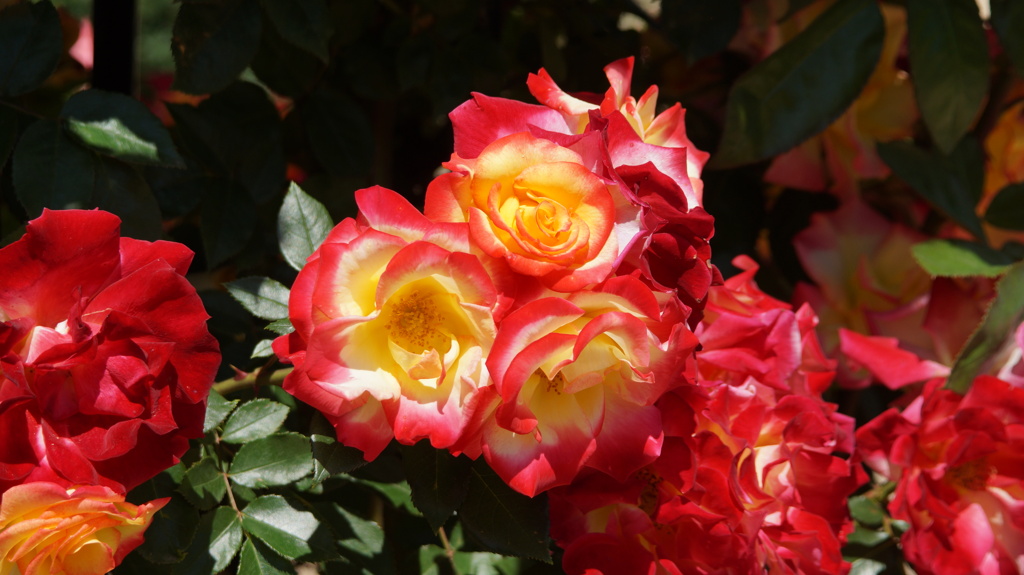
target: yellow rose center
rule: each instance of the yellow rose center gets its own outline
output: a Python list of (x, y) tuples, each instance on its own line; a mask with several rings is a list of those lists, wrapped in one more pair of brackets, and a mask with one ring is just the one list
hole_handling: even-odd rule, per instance
[(424, 286), (414, 284), (404, 288), (388, 299), (383, 308), (381, 317), (384, 323), (384, 327), (392, 341), (412, 353), (421, 353), (434, 348), (442, 353), (447, 352), (451, 344), (451, 337), (440, 329), (445, 323), (445, 317), (438, 304), (435, 293)]
[(565, 376), (560, 372), (556, 373), (554, 377), (550, 378), (544, 374), (542, 370), (537, 370), (535, 373), (539, 380), (539, 387), (548, 393), (553, 393), (557, 395), (561, 395), (565, 388), (567, 382)]

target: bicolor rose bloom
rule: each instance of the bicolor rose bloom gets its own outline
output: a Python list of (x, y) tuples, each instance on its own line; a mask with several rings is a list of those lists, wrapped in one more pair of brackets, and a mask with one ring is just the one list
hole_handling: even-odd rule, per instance
[(573, 146), (567, 147), (527, 132), (518, 132), (501, 137), (490, 143), (474, 159), (455, 155), (444, 166), (452, 171), (433, 180), (427, 190), (425, 214), (434, 221), (468, 222), (472, 241), (490, 256), (505, 259), (515, 272), (536, 278), (555, 291), (570, 292), (610, 277), (624, 245), (631, 241), (637, 229), (638, 210), (627, 201), (614, 181), (600, 175), (601, 141), (597, 133), (577, 138)]
[(1024, 571), (1024, 391), (991, 376), (979, 376), (964, 396), (941, 387), (943, 379), (930, 380), (922, 394), (901, 412), (892, 408), (857, 430), (858, 448), (867, 464), (877, 473), (897, 484), (888, 508), (893, 518), (908, 522), (909, 528), (901, 537), (901, 545), (907, 559), (920, 575), (1010, 575)]
[(649, 288), (635, 278), (624, 276), (611, 279), (592, 290), (580, 290), (565, 297), (548, 297), (529, 302), (503, 319), (486, 364), (495, 383), (488, 391), (491, 400), (480, 407), (473, 432), (458, 448), (474, 458), (481, 454), (495, 471), (516, 491), (532, 496), (554, 486), (570, 483), (584, 465), (622, 479), (659, 455), (663, 435), (661, 417), (653, 403), (670, 387), (683, 384), (682, 365), (697, 343), (681, 319), (687, 317), (675, 299), (660, 300)]
[[(646, 143), (659, 146), (696, 149), (686, 134), (685, 111), (678, 102), (657, 114), (658, 86), (650, 86), (638, 100), (631, 96), (631, 85), (634, 66), (634, 57), (627, 57), (611, 63), (604, 68), (610, 86), (603, 96), (595, 94), (583, 94), (571, 95), (563, 91), (543, 68), (528, 77), (527, 84), (533, 96), (541, 103), (560, 112), (573, 133), (581, 133), (588, 127), (591, 112), (597, 112), (602, 116), (609, 116), (619, 111), (639, 137)], [(694, 166), (698, 172), (710, 155), (701, 151), (693, 155)]]
[[(656, 290), (678, 290), (681, 300), (699, 316), (708, 285), (718, 276), (710, 262), (708, 242), (713, 232), (712, 218), (701, 208), (703, 185), (699, 175), (708, 156), (687, 140), (679, 104), (653, 122), (662, 126), (650, 132), (674, 135), (655, 144), (638, 132), (637, 117), (652, 113), (654, 87), (644, 98), (643, 114), (627, 103), (632, 60), (622, 60), (607, 67), (613, 86), (604, 107), (580, 103), (586, 123), (556, 110), (558, 99), (574, 100), (547, 79), (552, 108), (478, 94), (451, 113), (456, 150), (444, 173), (428, 186), (425, 212), (432, 220), (471, 222), (472, 240), (491, 256), (507, 258), (516, 272), (537, 277), (553, 290), (567, 292), (603, 281), (608, 276), (635, 273)], [(534, 87), (546, 74), (530, 79)]]
[(509, 299), (496, 288), (491, 271), (500, 270), (500, 262), (486, 262), (471, 254), (466, 224), (434, 224), (397, 193), (377, 187), (356, 192), (359, 220), (347, 219), (337, 226), (310, 258), (292, 286), (289, 308), (295, 331), (274, 341), (274, 350), (281, 359), (296, 366), (284, 381), (284, 389), (322, 412), (335, 426), (340, 442), (361, 449), (368, 460), (375, 459), (393, 438), (408, 445), (427, 437), (436, 448), (449, 448), (461, 435), (480, 387), (491, 383), (484, 363), (495, 338), (496, 320)]
[(659, 399), (665, 435), (660, 457), (623, 480), (587, 472), (571, 485), (551, 490), (552, 534), (565, 551), (563, 566), (571, 574), (684, 573), (841, 573), (850, 568), (839, 550), (851, 525), (845, 500), (866, 479), (855, 461), (847, 460), (853, 449), (853, 420), (836, 413), (836, 407), (821, 400), (821, 393), (831, 380), (831, 363), (823, 355), (814, 333), (814, 317), (806, 307), (794, 314), (787, 305), (764, 294), (751, 282), (756, 266), (746, 258), (734, 262), (747, 271), (711, 289), (706, 316), (696, 332), (702, 342), (689, 375), (697, 384), (674, 387)]
[[(578, 119), (575, 114), (564, 114), (556, 101), (551, 107), (536, 105), (474, 93), (472, 98), (449, 114), (454, 129), (455, 154), (461, 158), (476, 158), (487, 145), (505, 136), (519, 132), (528, 132), (536, 136), (547, 138), (571, 148), (579, 149), (578, 137), (590, 133), (597, 132), (606, 150), (606, 172), (610, 166), (611, 177), (623, 166), (640, 166), (650, 163), (658, 171), (675, 181), (685, 195), (685, 204), (692, 208), (702, 205), (703, 184), (699, 175), (710, 155), (694, 147), (686, 136), (681, 109), (677, 103), (671, 110), (678, 110), (677, 117), (671, 121), (673, 137), (653, 142), (637, 131), (636, 117), (614, 107), (589, 110), (586, 123)], [(594, 151), (585, 151), (584, 156), (592, 159), (595, 155)], [(619, 67), (624, 61), (619, 61), (609, 67)], [(547, 97), (537, 96), (543, 102), (547, 102)]]
[(149, 242), (119, 237), (120, 219), (103, 211), (48, 211), (28, 224), (25, 236), (0, 251), (0, 370), (0, 490), (29, 481), (50, 481), (65, 485), (105, 485), (123, 493), (176, 463), (188, 447), (188, 439), (201, 437), (207, 397), (220, 362), (219, 346), (206, 328), (207, 315), (195, 290), (184, 276), (194, 254), (184, 246), (170, 241)]
[(144, 542), (144, 533), (155, 515), (170, 499), (159, 499), (138, 506), (125, 502), (123, 495), (103, 486), (81, 486), (68, 488), (49, 482), (30, 482), (13, 487), (4, 492), (0, 506), (0, 575), (102, 575), (114, 569), (128, 553)]
[(842, 205), (837, 211), (813, 216), (810, 226), (793, 238), (797, 254), (814, 284), (800, 283), (794, 292), (794, 301), (809, 303), (821, 318), (820, 334), (827, 352), (841, 360), (839, 384), (849, 387), (864, 387), (876, 379), (892, 389), (946, 375), (956, 355), (984, 314), (985, 305), (992, 293), (992, 281), (986, 278), (932, 278), (917, 263), (911, 251), (914, 244), (927, 239), (924, 235), (902, 224), (889, 221), (860, 201), (853, 200)]

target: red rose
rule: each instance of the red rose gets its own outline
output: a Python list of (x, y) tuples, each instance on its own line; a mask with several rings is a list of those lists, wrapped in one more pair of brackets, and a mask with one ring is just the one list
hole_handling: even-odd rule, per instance
[(207, 315), (196, 292), (183, 276), (194, 255), (186, 247), (171, 242), (149, 242), (119, 237), (120, 219), (102, 211), (48, 211), (28, 225), (25, 236), (0, 251), (0, 367), (0, 492), (27, 481), (50, 481), (66, 486), (77, 484), (105, 485), (123, 493), (175, 463), (188, 447), (188, 439), (201, 436), (207, 396), (220, 361), (218, 345), (205, 326)]
[(978, 376), (964, 396), (942, 387), (941, 377), (928, 381), (921, 395), (901, 412), (891, 408), (857, 430), (856, 441), (866, 463), (876, 472), (897, 484), (888, 508), (893, 518), (909, 523), (900, 543), (908, 562), (922, 575), (982, 574), (986, 575), (1021, 573), (1024, 557), (1024, 390), (991, 376)]

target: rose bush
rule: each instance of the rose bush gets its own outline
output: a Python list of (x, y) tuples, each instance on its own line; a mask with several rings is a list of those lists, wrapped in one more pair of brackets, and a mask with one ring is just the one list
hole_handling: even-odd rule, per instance
[(179, 243), (142, 241), (119, 237), (119, 218), (102, 211), (48, 211), (30, 223), (23, 238), (0, 250), (0, 266), (6, 271), (0, 279), (0, 436), (0, 491), (28, 481), (49, 481), (63, 485), (102, 485), (123, 493), (170, 466), (188, 449), (190, 438), (201, 437), (207, 397), (220, 361), (218, 345), (205, 326), (207, 315), (194, 288), (184, 277), (193, 253)]
[[(1012, 1), (727, 0), (723, 2), (468, 2), (344, 0), (141, 3), (143, 77), (110, 83), (111, 38), (134, 28), (103, 25), (109, 11), (96, 7), (96, 56), (71, 48), (76, 20), (51, 0), (0, 2), (0, 248), (0, 440), (0, 509), (26, 509), (0, 530), (4, 572), (108, 570), (157, 575), (315, 571), (435, 575), (770, 573), (1020, 572), (1018, 394), (1024, 375), (1024, 282), (1021, 90), (1024, 12)], [(212, 345), (188, 282), (197, 287), (224, 359), (212, 389)], [(146, 59), (153, 24), (171, 43), (154, 75)], [(118, 234), (90, 212), (43, 212), (83, 206), (111, 210), (123, 220)], [(90, 535), (98, 506), (115, 526)]]
[(0, 575), (101, 575), (110, 571), (120, 563), (125, 556), (143, 542), (143, 534), (157, 513), (170, 499), (164, 498), (140, 505), (125, 502), (124, 496), (105, 486), (80, 486), (68, 488), (45, 480), (18, 485), (5, 491), (0, 502)]

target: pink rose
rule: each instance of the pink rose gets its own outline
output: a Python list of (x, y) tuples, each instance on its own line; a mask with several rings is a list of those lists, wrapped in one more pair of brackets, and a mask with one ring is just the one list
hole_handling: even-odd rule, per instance
[(120, 219), (103, 211), (48, 211), (28, 225), (25, 236), (0, 251), (0, 370), (0, 491), (23, 482), (45, 480), (68, 486), (78, 484), (105, 485), (123, 493), (177, 462), (188, 447), (188, 439), (201, 437), (207, 397), (220, 361), (219, 346), (206, 327), (207, 315), (195, 290), (184, 276), (194, 254), (182, 245), (165, 241), (149, 242), (119, 237)]

